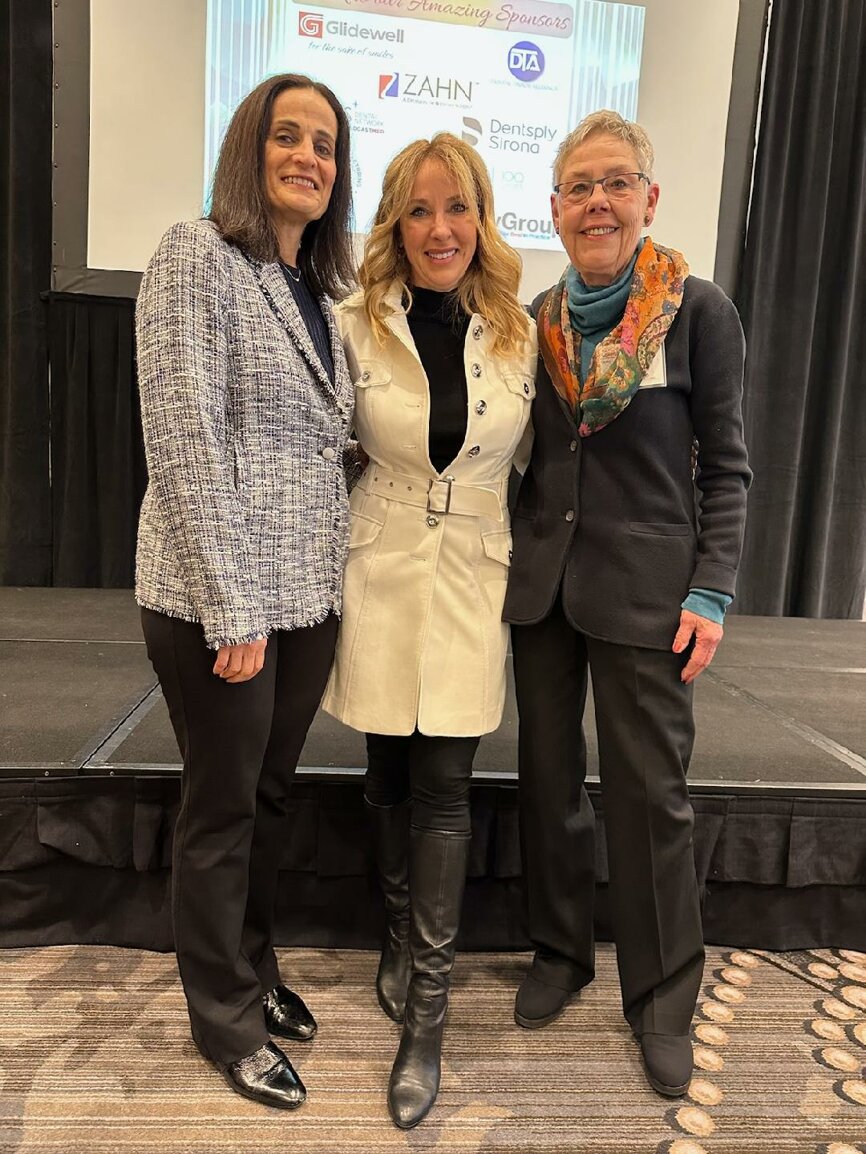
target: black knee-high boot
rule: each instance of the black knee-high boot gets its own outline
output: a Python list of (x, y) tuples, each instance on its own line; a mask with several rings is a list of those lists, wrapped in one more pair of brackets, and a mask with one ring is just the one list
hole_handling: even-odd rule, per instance
[(387, 1016), (396, 1022), (403, 1022), (411, 965), (409, 947), (409, 830), (411, 802), (382, 806), (366, 801), (372, 827), (377, 871), (386, 911), (386, 931), (376, 981), (377, 994), (380, 1005)]
[(420, 829), (413, 826), (410, 833), (410, 932), (409, 939), (412, 968), (401, 1040), (390, 1078), (388, 1097), (389, 1112), (397, 1126), (407, 1129), (419, 1123), (433, 1105), (439, 1089), (441, 1061), (441, 1041), (448, 1000), (449, 977), (453, 964), (469, 854), (470, 834)]

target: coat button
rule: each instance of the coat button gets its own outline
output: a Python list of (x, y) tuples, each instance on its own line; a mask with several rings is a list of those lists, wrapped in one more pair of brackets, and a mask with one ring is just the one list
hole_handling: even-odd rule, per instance
[(479, 445), (475, 445), (470, 448), (467, 455), (471, 458), (477, 457), (480, 453), (481, 449)]
[(573, 509), (569, 509), (564, 515), (567, 522), (573, 522), (575, 513)]
[(329, 461), (333, 460), (336, 456), (336, 450), (332, 447), (328, 446), (321, 449), (321, 455), (324, 460)]
[(480, 363), (474, 362), (471, 367), (471, 375), (476, 379), (481, 377), (482, 373), (482, 369)]
[(480, 323), (473, 328), (472, 335), (474, 340), (479, 340), (483, 334), (483, 327)]
[(479, 400), (476, 404), (474, 408), (475, 413), (480, 416), (484, 415), (487, 409), (487, 403), (483, 400)]
[(530, 389), (529, 383), (525, 381), (523, 387), (525, 395), (529, 395)]
[(370, 380), (371, 374), (369, 370), (364, 370), (361, 375), (361, 380), (365, 382)]
[(426, 518), (426, 522), (428, 526), (432, 528), (438, 526), (439, 522), (439, 517), (434, 514), (429, 514)]
[(577, 447), (577, 440), (572, 440), (569, 445), (569, 448), (572, 453), (576, 451)]

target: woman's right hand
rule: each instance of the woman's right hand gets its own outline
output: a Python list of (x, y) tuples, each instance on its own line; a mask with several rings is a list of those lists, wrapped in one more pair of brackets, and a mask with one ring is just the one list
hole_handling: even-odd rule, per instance
[(213, 673), (229, 683), (234, 684), (250, 680), (258, 674), (263, 667), (267, 638), (263, 637), (254, 641), (242, 644), (220, 647), (213, 669)]

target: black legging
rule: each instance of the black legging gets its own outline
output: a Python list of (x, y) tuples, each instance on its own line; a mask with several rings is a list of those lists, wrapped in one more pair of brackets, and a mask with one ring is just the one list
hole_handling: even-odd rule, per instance
[(469, 798), (472, 763), (481, 737), (431, 737), (416, 731), (407, 737), (366, 733), (368, 768), (365, 781), (365, 797), (372, 805), (387, 806), (399, 804), (412, 797), (412, 824), (419, 828), (459, 833), (471, 832)]

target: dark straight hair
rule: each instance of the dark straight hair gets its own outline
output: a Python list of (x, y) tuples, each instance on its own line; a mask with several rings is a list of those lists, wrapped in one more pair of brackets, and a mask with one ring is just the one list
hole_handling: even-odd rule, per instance
[(298, 263), (312, 292), (339, 299), (356, 280), (350, 232), (352, 207), (349, 121), (340, 102), (328, 87), (302, 74), (279, 74), (263, 81), (245, 97), (233, 115), (222, 144), (213, 179), (209, 218), (217, 227), (223, 239), (238, 246), (253, 259), (272, 263), (279, 258), (278, 242), (264, 187), (264, 154), (276, 98), (286, 89), (311, 89), (323, 96), (335, 114), (338, 128), (335, 149), (336, 176), (329, 204), (322, 217), (305, 225)]

